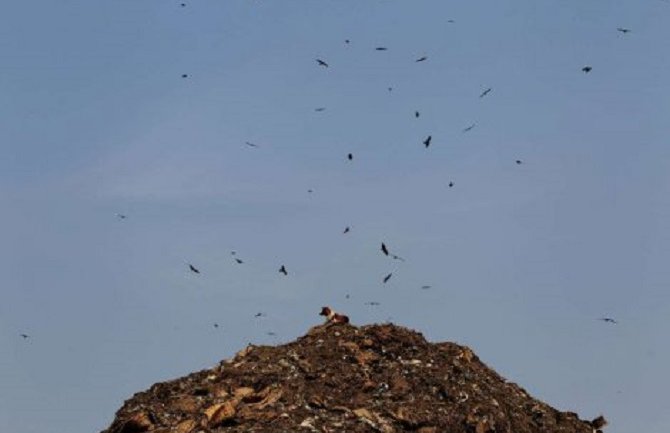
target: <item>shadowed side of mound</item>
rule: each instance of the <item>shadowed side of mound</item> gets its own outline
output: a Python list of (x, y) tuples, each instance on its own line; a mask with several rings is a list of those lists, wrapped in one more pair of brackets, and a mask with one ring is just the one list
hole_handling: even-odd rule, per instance
[(516, 433), (590, 433), (604, 426), (604, 418), (591, 421), (580, 420), (575, 413), (559, 411), (529, 396), (523, 388), (506, 380), (485, 365), (469, 348), (451, 343), (428, 343), (420, 333), (390, 324), (356, 327), (346, 323), (313, 327), (305, 336), (282, 346), (249, 346), (215, 367), (171, 381), (157, 384), (126, 401), (105, 433), (173, 432), (182, 433), (209, 432), (268, 432), (301, 431), (325, 432)]

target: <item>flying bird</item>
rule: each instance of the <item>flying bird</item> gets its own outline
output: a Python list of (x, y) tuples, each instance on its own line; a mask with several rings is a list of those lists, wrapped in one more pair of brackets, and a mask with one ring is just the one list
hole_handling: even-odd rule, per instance
[(116, 213), (117, 218), (122, 219), (126, 219), (127, 217), (126, 215), (122, 214)]
[(615, 324), (619, 323), (614, 319), (609, 317), (601, 317), (603, 318), (599, 318), (598, 320), (609, 323)]
[(399, 260), (404, 262), (405, 260), (405, 259), (401, 257), (394, 254), (392, 255), (391, 255), (394, 260)]
[(451, 23), (455, 23), (455, 21), (456, 20), (450, 19), (446, 22)]
[(517, 165), (520, 165), (524, 162), (522, 161), (517, 159), (515, 162)]
[(420, 287), (422, 288), (420, 289), (426, 290), (431, 288), (433, 286), (428, 285), (424, 285)]
[(381, 246), (381, 250), (387, 257), (389, 254), (389, 252), (385, 244), (385, 243), (382, 242)]
[(349, 44), (350, 42), (350, 40), (349, 39), (345, 39), (345, 44)]
[(419, 111), (415, 111), (414, 116), (415, 114), (415, 118), (419, 118), (420, 117), (420, 113)]
[(248, 141), (246, 141), (245, 144), (250, 147), (258, 148), (259, 147), (258, 145)]
[(393, 87), (388, 87), (387, 89), (390, 93), (393, 89)]
[(352, 153), (348, 153), (347, 157), (349, 161), (353, 160), (353, 155)]
[(414, 62), (422, 62), (428, 59), (428, 57), (427, 56), (423, 56), (419, 58)]
[(319, 65), (327, 68), (329, 67), (328, 63), (327, 63), (324, 61), (320, 59), (316, 59), (316, 61), (318, 64)]
[(30, 336), (28, 334), (22, 333), (20, 334), (19, 334), (24, 340), (29, 338)]
[(242, 264), (244, 263), (241, 259), (237, 258), (235, 258), (235, 260), (238, 264)]
[(218, 323), (214, 323), (213, 326), (214, 328), (218, 328), (219, 327)]
[(380, 303), (375, 301), (371, 301), (369, 302), (365, 302), (365, 305), (375, 306), (379, 306), (380, 304)]
[(484, 97), (492, 91), (492, 88), (487, 88), (487, 89), (483, 91), (480, 95), (480, 98), (483, 98)]
[(182, 74), (181, 77), (184, 78), (188, 78), (188, 74)]
[(186, 3), (181, 3), (180, 5), (181, 7), (185, 7), (186, 5)]
[(476, 125), (477, 124), (473, 124), (469, 126), (465, 128), (464, 128), (462, 132), (465, 133), (471, 131)]
[(318, 107), (320, 108), (316, 108), (315, 111), (317, 112), (321, 112), (325, 111), (326, 108), (324, 107)]
[(385, 47), (376, 47), (375, 50), (378, 51), (386, 51), (389, 50)]
[(383, 278), (383, 282), (384, 284), (388, 282), (392, 276), (394, 274), (390, 273)]
[(265, 317), (265, 313), (261, 312), (259, 312), (255, 314), (254, 317), (258, 318), (259, 317)]
[(285, 275), (287, 275), (287, 271), (284, 265), (282, 265), (278, 272), (283, 273)]
[(581, 70), (585, 73), (589, 73), (592, 69), (592, 67), (590, 66), (584, 66)]
[(348, 226), (344, 229), (343, 234), (349, 233), (350, 231), (350, 227)]
[(450, 181), (448, 185), (450, 189), (451, 188), (454, 186), (454, 182), (452, 181)]
[(432, 140), (432, 135), (429, 135), (423, 142), (423, 143), (426, 149), (427, 148), (429, 147)]
[(189, 264), (189, 266), (190, 270), (194, 273), (200, 274), (200, 271), (191, 264)]
[(617, 28), (617, 31), (622, 32), (620, 33), (626, 34), (630, 32), (631, 30), (627, 28), (624, 28), (621, 27)]

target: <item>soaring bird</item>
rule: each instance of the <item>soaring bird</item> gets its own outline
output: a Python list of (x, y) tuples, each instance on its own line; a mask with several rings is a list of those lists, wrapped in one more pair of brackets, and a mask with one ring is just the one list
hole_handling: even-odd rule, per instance
[(126, 215), (122, 214), (116, 213), (117, 218), (122, 219), (126, 219), (127, 217)]
[(598, 320), (603, 321), (609, 323), (615, 324), (619, 323), (614, 319), (609, 317), (603, 317), (598, 319)]
[(522, 160), (517, 159), (515, 162), (517, 165), (521, 165), (523, 163)]
[(585, 73), (589, 73), (592, 69), (592, 67), (590, 66), (584, 66), (581, 70)]
[(237, 258), (235, 258), (235, 260), (238, 264), (242, 264), (244, 263), (241, 259)]
[(380, 304), (379, 302), (375, 301), (368, 301), (370, 302), (365, 302), (365, 305), (375, 306), (379, 306)]
[(392, 276), (392, 273), (390, 273), (383, 278), (383, 282), (384, 284), (388, 282)]
[(285, 274), (283, 275), (287, 275), (287, 271), (284, 265), (282, 265), (279, 270), (279, 272)]
[(451, 188), (454, 186), (454, 182), (452, 181), (450, 181), (448, 185), (450, 189)]
[(401, 257), (394, 254), (392, 255), (391, 255), (394, 260), (399, 260), (404, 262), (405, 260), (405, 259)]
[(260, 317), (264, 317), (265, 315), (265, 313), (261, 312), (259, 312), (257, 313), (253, 316), (257, 318)]
[(200, 271), (191, 264), (189, 264), (189, 267), (191, 271), (195, 273), (200, 274)]
[(188, 78), (188, 74), (182, 74), (181, 77), (184, 78)]
[(482, 98), (486, 96), (486, 95), (492, 91), (492, 88), (487, 88), (487, 89), (483, 91), (480, 95), (480, 98)]
[(618, 31), (624, 34), (626, 34), (630, 32), (631, 30), (627, 28), (618, 27), (617, 30)]
[(350, 227), (348, 226), (344, 229), (343, 234), (349, 233), (350, 231)]
[(319, 107), (314, 110), (317, 112), (321, 112), (325, 111), (326, 108), (324, 107)]
[(476, 125), (477, 124), (473, 124), (469, 126), (465, 128), (464, 128), (462, 132), (465, 133), (471, 131)]
[(350, 40), (349, 39), (345, 39), (345, 42), (344, 40), (345, 44), (349, 44), (350, 42)]
[(347, 157), (349, 161), (353, 160), (353, 155), (352, 153), (348, 153)]
[(320, 59), (316, 59), (316, 61), (318, 64), (319, 65), (327, 68), (329, 67), (328, 63), (327, 63), (324, 61)]
[(213, 327), (216, 328), (220, 327), (219, 326), (218, 323), (213, 323)]
[(181, 3), (180, 5), (181, 7), (185, 7), (186, 5), (186, 3)]
[(424, 146), (427, 148), (429, 147), (432, 140), (432, 135), (429, 135), (423, 142)]
[(375, 50), (378, 51), (384, 51), (389, 50), (385, 47), (376, 47)]
[(420, 113), (419, 111), (415, 111), (415, 118), (419, 118), (420, 117)]
[(424, 285), (420, 287), (422, 288), (420, 289), (426, 290), (431, 288), (433, 286), (428, 285)]
[(245, 142), (245, 143), (247, 146), (256, 148), (259, 147), (258, 145), (248, 141)]
[(419, 58), (414, 62), (422, 62), (428, 59), (428, 57), (427, 56), (423, 56)]
[(385, 244), (385, 243), (382, 242), (381, 246), (381, 250), (387, 257), (389, 254), (389, 252)]
[(24, 340), (29, 338), (30, 336), (28, 334), (22, 333), (20, 334), (19, 334)]

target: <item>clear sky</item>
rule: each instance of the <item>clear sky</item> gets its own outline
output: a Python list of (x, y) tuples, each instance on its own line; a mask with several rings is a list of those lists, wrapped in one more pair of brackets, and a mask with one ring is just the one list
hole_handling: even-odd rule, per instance
[[(661, 0), (429, 0), (184, 0), (187, 5), (165, 0), (23, 0), (3, 3), (0, 19), (0, 271), (0, 431), (28, 433), (95, 432), (106, 427), (124, 399), (154, 383), (211, 366), (249, 343), (272, 344), (291, 340), (322, 320), (316, 315), (323, 304), (348, 313), (356, 325), (389, 320), (422, 331), (431, 341), (451, 340), (471, 346), (484, 362), (550, 404), (592, 418), (603, 412), (610, 421), (608, 433), (670, 432), (669, 324), (670, 310), (670, 4)], [(383, 256), (378, 248), (383, 240), (404, 262)], [(420, 143), (430, 134), (433, 140), (428, 150)], [(201, 270), (199, 276), (189, 271), (187, 262)], [(598, 321), (612, 316), (619, 324)], [(277, 273), (283, 263), (289, 276)]]

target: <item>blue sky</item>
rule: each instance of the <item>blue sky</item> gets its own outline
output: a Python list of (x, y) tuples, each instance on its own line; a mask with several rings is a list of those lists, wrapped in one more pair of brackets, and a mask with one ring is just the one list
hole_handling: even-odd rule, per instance
[[(326, 304), (348, 313), (357, 325), (388, 320), (419, 330), (433, 341), (449, 340), (469, 345), (491, 366), (551, 405), (591, 418), (603, 412), (611, 422), (608, 433), (641, 430), (663, 433), (670, 429), (668, 321), (670, 314), (670, 153), (667, 146), (670, 91), (670, 4), (662, 1), (407, 1), (187, 0), (184, 8), (174, 1), (34, 1), (8, 2), (0, 16), (0, 147), (0, 262), (3, 277), (0, 293), (0, 431), (87, 432), (105, 429), (123, 400), (149, 385), (210, 366), (249, 343), (274, 344), (293, 339), (320, 321), (318, 309)], [(406, 262), (389, 260), (378, 251), (382, 240)], [(617, 326), (595, 320), (605, 315), (618, 319)], [(200, 268), (200, 276), (188, 272), (187, 262)], [(429, 149), (420, 144), (427, 135), (434, 136)], [(283, 263), (290, 273), (285, 277), (276, 271)], [(329, 68), (318, 67), (315, 58), (327, 60)], [(235, 264), (231, 250), (246, 263)]]

